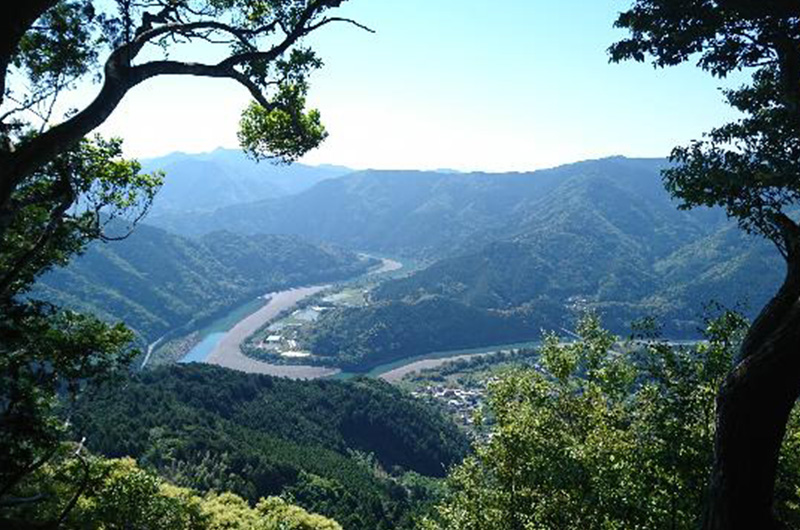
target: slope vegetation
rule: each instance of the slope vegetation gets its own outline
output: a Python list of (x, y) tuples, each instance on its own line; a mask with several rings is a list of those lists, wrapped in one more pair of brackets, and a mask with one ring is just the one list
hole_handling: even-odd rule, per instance
[(674, 338), (696, 336), (704, 304), (714, 300), (732, 306), (744, 301), (750, 310), (760, 307), (779, 283), (783, 270), (779, 256), (768, 244), (743, 236), (719, 210), (682, 211), (662, 187), (660, 172), (667, 162), (616, 157), (523, 174), (456, 174), (404, 171), (365, 171), (325, 181), (299, 194), (196, 215), (162, 219), (166, 224), (187, 233), (202, 234), (218, 226), (240, 233), (269, 232), (295, 234), (348, 247), (423, 258), (433, 264), (409, 277), (385, 283), (371, 294), (370, 306), (326, 312), (306, 338), (306, 345), (332, 361), (349, 367), (362, 362), (364, 369), (377, 363), (439, 349), (439, 345), (482, 346), (504, 342), (509, 338), (530, 340), (538, 338), (541, 328), (557, 329), (570, 326), (576, 314), (589, 308), (600, 312), (610, 329), (626, 334), (633, 320), (652, 315), (665, 324), (664, 332)]
[(291, 286), (342, 279), (364, 272), (372, 262), (361, 259), (355, 254), (328, 246), (313, 245), (295, 237), (262, 235), (244, 236), (226, 232), (214, 232), (196, 240), (179, 237), (156, 228), (140, 225), (129, 238), (119, 242), (92, 245), (85, 254), (72, 262), (68, 267), (51, 271), (40, 280), (34, 295), (80, 310), (88, 310), (111, 320), (121, 320), (138, 332), (145, 340), (151, 341), (174, 328), (198, 326), (223, 311), (263, 294)]
[(149, 371), (136, 376), (123, 389), (100, 395), (82, 404), (74, 420), (76, 436), (86, 435), (90, 449), (112, 457), (131, 455), (143, 466), (155, 469), (176, 484), (201, 489), (230, 490), (252, 501), (267, 495), (287, 495), (303, 507), (338, 520), (345, 528), (356, 530), (409, 528), (411, 515), (418, 507), (404, 480), (419, 476), (440, 477), (466, 454), (468, 444), (463, 434), (448, 420), (414, 398), (382, 382), (373, 380), (300, 382), (236, 372), (205, 365), (184, 365)]

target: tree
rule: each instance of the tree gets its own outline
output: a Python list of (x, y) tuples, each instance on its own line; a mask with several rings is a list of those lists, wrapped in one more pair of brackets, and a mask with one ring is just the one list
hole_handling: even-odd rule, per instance
[(688, 208), (699, 206), (720, 206), (746, 230), (772, 240), (785, 259), (788, 268), (783, 284), (755, 321), (741, 347), (737, 363), (719, 389), (714, 463), (704, 527), (708, 529), (774, 528), (774, 488), (779, 452), (791, 410), (800, 395), (800, 258), (800, 231), (796, 210), (800, 193), (800, 4), (793, 0), (635, 0), (632, 7), (619, 15), (615, 26), (629, 30), (631, 36), (614, 44), (609, 50), (612, 61), (632, 60), (643, 61), (650, 57), (656, 67), (672, 66), (697, 58), (697, 66), (719, 78), (744, 69), (754, 72), (750, 83), (725, 93), (728, 103), (742, 113), (743, 118), (711, 130), (704, 139), (672, 151), (674, 166), (664, 173), (666, 188)]
[[(489, 436), (448, 478), (449, 493), (423, 527), (427, 530), (569, 530), (577, 528), (692, 530), (699, 525), (711, 463), (715, 391), (729, 369), (747, 322), (735, 312), (725, 312), (707, 322), (704, 341), (692, 346), (675, 346), (652, 335), (625, 342), (603, 329), (596, 317), (585, 317), (576, 328), (581, 340), (566, 344), (555, 334), (547, 335), (540, 349), (537, 368), (519, 369), (501, 377), (491, 385), (485, 416), (494, 420)], [(800, 447), (796, 442), (784, 448), (779, 504), (782, 520), (797, 523), (800, 513), (797, 509)], [(800, 436), (800, 414), (793, 414), (792, 438)]]
[[(199, 530), (234, 529), (259, 530), (341, 530), (341, 526), (334, 521), (285, 502), (280, 497), (261, 498), (254, 508), (245, 500), (235, 494), (214, 492), (201, 495), (192, 490), (171, 485), (152, 473), (139, 468), (133, 459), (108, 459), (87, 454), (79, 459), (56, 459), (39, 470), (28, 487), (29, 493), (43, 495), (43, 501), (33, 509), (29, 506), (17, 506), (1, 522), (7, 527), (24, 529), (49, 528), (48, 523), (58, 520), (60, 528), (73, 529), (97, 528), (116, 529), (154, 529)], [(83, 484), (82, 488), (76, 490), (75, 484)]]
[[(156, 0), (148, 1), (116, 0), (116, 9), (109, 13), (101, 12), (106, 4), (91, 0), (37, 0), (3, 8), (0, 49), (0, 134), (0, 241), (5, 241), (7, 232), (19, 221), (29, 203), (44, 204), (55, 199), (63, 199), (52, 206), (56, 217), (63, 217), (63, 204), (75, 204), (80, 192), (90, 192), (76, 186), (68, 174), (31, 196), (22, 196), (27, 188), (42, 180), (41, 173), (60, 156), (72, 150), (113, 111), (130, 89), (152, 78), (167, 75), (195, 76), (232, 79), (247, 89), (255, 101), (243, 112), (239, 138), (244, 148), (254, 157), (292, 161), (323, 141), (326, 135), (317, 110), (305, 111), (308, 75), (323, 64), (312, 49), (302, 46), (302, 38), (331, 22), (356, 22), (325, 14), (340, 5), (346, 0)], [(92, 103), (51, 127), (51, 120), (59, 98), (79, 81), (91, 74), (102, 77), (101, 88)], [(211, 64), (170, 60), (166, 52), (199, 42), (210, 43), (227, 51), (227, 58)], [(0, 269), (0, 296), (8, 296), (18, 269), (31, 260), (27, 253), (16, 264)], [(164, 59), (149, 59), (159, 48), (164, 50)], [(98, 71), (100, 54), (107, 52), (101, 75)]]
[[(147, 211), (163, 175), (141, 175), (139, 163), (123, 159), (120, 140), (87, 136), (110, 115), (130, 89), (160, 75), (181, 75), (231, 79), (248, 90), (254, 100), (242, 113), (239, 141), (253, 158), (290, 162), (321, 143), (327, 135), (317, 111), (304, 108), (309, 74), (323, 64), (312, 49), (302, 44), (305, 35), (334, 22), (358, 23), (328, 14), (346, 0), (29, 0), (0, 7), (0, 510), (22, 501), (13, 493), (24, 477), (43, 467), (57, 450), (65, 429), (63, 419), (69, 417), (69, 404), (81, 390), (120, 371), (136, 353), (129, 347), (133, 335), (121, 325), (109, 325), (87, 315), (79, 315), (30, 299), (28, 292), (38, 276), (53, 266), (62, 265), (92, 241), (122, 238)], [(84, 108), (60, 114), (65, 95), (81, 83), (99, 82), (97, 97)], [(210, 63), (170, 59), (169, 51), (192, 51), (198, 42), (221, 49), (224, 59)]]

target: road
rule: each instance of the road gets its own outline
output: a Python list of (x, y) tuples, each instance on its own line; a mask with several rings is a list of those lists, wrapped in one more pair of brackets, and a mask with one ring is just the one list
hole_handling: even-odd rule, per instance
[(228, 332), (207, 357), (206, 363), (246, 372), (264, 374), (295, 379), (311, 379), (335, 375), (340, 370), (330, 368), (311, 366), (289, 365), (275, 365), (253, 359), (244, 355), (241, 351), (240, 347), (247, 337), (253, 334), (265, 324), (283, 311), (293, 306), (301, 300), (318, 292), (328, 287), (328, 285), (298, 288), (271, 294), (269, 302), (259, 310), (240, 321)]
[(150, 358), (152, 353), (155, 349), (163, 340), (166, 335), (164, 335), (152, 343), (148, 345), (147, 349), (146, 354), (140, 367), (140, 370), (143, 370), (146, 366)]
[(399, 381), (408, 374), (428, 369), (437, 368), (443, 365), (454, 362), (488, 355), (508, 350), (497, 350), (497, 351), (477, 353), (458, 355), (450, 357), (427, 359), (411, 362), (383, 373), (377, 377), (391, 383)]

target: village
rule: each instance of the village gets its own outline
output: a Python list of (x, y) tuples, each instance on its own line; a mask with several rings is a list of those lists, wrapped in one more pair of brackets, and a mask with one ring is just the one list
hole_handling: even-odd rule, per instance
[(485, 388), (475, 388), (471, 389), (461, 388), (439, 384), (429, 384), (411, 392), (414, 397), (432, 401), (443, 407), (447, 412), (460, 426), (471, 429), (475, 422), (475, 413), (482, 408), (485, 396)]

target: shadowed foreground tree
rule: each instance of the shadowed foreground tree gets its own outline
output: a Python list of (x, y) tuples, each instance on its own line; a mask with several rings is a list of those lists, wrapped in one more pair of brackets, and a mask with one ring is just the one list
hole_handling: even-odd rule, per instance
[(714, 463), (704, 524), (704, 529), (778, 529), (774, 516), (774, 492), (778, 457), (791, 411), (800, 395), (800, 228), (797, 221), (797, 208), (800, 197), (800, 3), (795, 0), (636, 0), (630, 10), (619, 15), (616, 26), (630, 31), (630, 36), (609, 48), (612, 61), (652, 59), (656, 67), (672, 66), (698, 57), (698, 67), (720, 78), (744, 68), (754, 72), (751, 83), (724, 93), (730, 105), (742, 112), (743, 118), (714, 129), (701, 140), (672, 151), (674, 166), (663, 174), (667, 188), (687, 208), (698, 206), (722, 206), (744, 229), (772, 240), (786, 260), (787, 274), (780, 289), (755, 320), (741, 346), (737, 362), (718, 391)]
[[(103, 123), (132, 88), (158, 76), (175, 75), (230, 79), (246, 89), (254, 101), (242, 112), (239, 141), (253, 158), (291, 162), (320, 144), (327, 135), (316, 110), (306, 110), (307, 77), (323, 64), (312, 49), (302, 44), (305, 36), (333, 22), (358, 23), (328, 14), (346, 0), (28, 0), (4, 3), (0, 10), (0, 514), (7, 508), (41, 500), (41, 496), (21, 496), (14, 492), (27, 477), (38, 472), (58, 450), (68, 412), (63, 410), (82, 389), (123, 369), (134, 353), (130, 348), (131, 333), (121, 325), (111, 326), (87, 315), (79, 315), (25, 298), (36, 278), (54, 265), (62, 265), (92, 241), (123, 237), (147, 210), (161, 182), (161, 175), (141, 175), (139, 163), (123, 159), (120, 140), (86, 136)], [(96, 97), (84, 108), (66, 110), (65, 94), (92, 82), (99, 86)], [(176, 60), (171, 57), (190, 57), (202, 53), (194, 59)]]
[[(712, 458), (712, 441), (714, 434), (714, 402), (716, 390), (732, 364), (736, 349), (748, 325), (743, 317), (735, 312), (725, 311), (706, 322), (703, 342), (684, 346), (671, 344), (650, 333), (633, 341), (622, 341), (601, 327), (596, 317), (586, 316), (575, 329), (581, 339), (567, 344), (555, 333), (548, 334), (539, 349), (536, 367), (511, 371), (491, 383), (485, 416), (492, 419), (490, 435), (448, 476), (448, 494), (419, 530), (568, 530), (579, 529), (634, 530), (693, 530), (699, 527)], [(796, 525), (800, 520), (798, 485), (800, 478), (800, 414), (796, 410), (791, 417), (789, 442), (782, 448), (776, 507), (783, 522)]]

